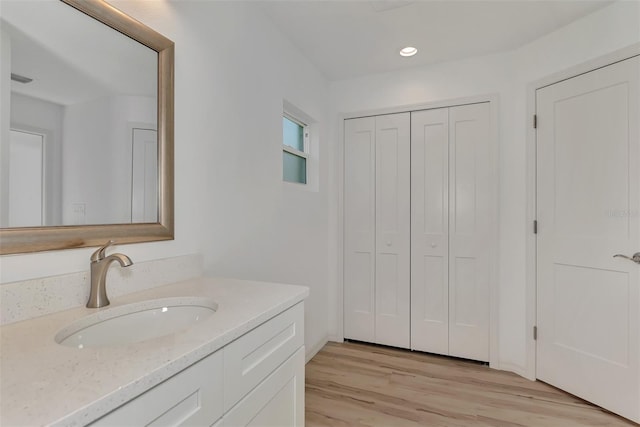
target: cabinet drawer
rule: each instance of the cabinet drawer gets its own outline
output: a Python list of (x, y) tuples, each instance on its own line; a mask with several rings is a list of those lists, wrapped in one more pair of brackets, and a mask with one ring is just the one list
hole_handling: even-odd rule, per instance
[(223, 361), (222, 351), (218, 351), (151, 389), (129, 402), (94, 422), (91, 426), (117, 426), (134, 425), (157, 426), (196, 426), (211, 425), (222, 416), (223, 385), (222, 381)]
[(304, 347), (302, 347), (279, 367), (223, 417), (223, 427), (270, 426), (286, 427), (304, 426)]
[(239, 338), (223, 349), (224, 357), (224, 412), (228, 410), (303, 345), (304, 341), (304, 307), (302, 302), (282, 313)]

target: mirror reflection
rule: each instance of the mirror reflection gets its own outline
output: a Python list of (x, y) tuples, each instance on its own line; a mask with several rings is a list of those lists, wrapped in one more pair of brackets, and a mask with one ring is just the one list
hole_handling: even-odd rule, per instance
[(1, 44), (0, 56), (3, 99), (10, 86), (9, 112), (2, 108), (0, 188), (0, 228), (94, 224), (153, 223), (158, 221), (157, 77), (158, 53), (59, 1), (2, 1), (0, 18)]

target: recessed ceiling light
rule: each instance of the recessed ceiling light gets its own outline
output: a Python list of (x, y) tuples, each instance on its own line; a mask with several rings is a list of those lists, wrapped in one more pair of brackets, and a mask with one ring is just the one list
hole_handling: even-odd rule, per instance
[(400, 55), (404, 57), (409, 57), (415, 55), (417, 52), (417, 48), (413, 47), (405, 47), (400, 50)]

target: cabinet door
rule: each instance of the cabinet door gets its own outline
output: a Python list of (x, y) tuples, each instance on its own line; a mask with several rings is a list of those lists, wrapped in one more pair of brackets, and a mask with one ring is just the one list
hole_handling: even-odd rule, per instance
[(483, 361), (489, 361), (489, 288), (491, 255), (492, 251), (493, 208), (490, 133), (490, 103), (482, 103), (449, 108), (449, 355)]
[(410, 113), (399, 113), (375, 117), (375, 151), (376, 155), (375, 182), (375, 218), (376, 240), (375, 277), (375, 343), (407, 348), (410, 344)]
[(375, 166), (375, 118), (364, 118), (345, 120), (345, 179), (344, 210), (345, 232), (344, 256), (344, 338), (375, 342)]
[(449, 355), (449, 330), (448, 307), (449, 303), (448, 248), (449, 197), (448, 188), (449, 134), (449, 108), (416, 111), (411, 113), (411, 349), (446, 355)]
[(165, 381), (91, 424), (91, 426), (126, 426), (130, 425), (159, 426), (208, 426), (221, 417), (223, 412), (222, 403), (223, 392), (221, 379), (223, 374), (222, 351), (218, 351)]
[(226, 414), (223, 419), (223, 426), (228, 427), (259, 426), (264, 427), (304, 426), (304, 347), (301, 347), (286, 361)]

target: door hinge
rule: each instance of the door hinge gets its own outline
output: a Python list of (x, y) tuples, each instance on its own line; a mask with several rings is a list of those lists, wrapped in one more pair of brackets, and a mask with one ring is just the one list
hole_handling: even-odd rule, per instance
[(535, 220), (533, 222), (533, 230), (534, 234), (537, 234), (538, 232), (538, 222), (539, 221)]
[(537, 115), (538, 114), (534, 114), (533, 117), (533, 128), (536, 129), (537, 129), (538, 122)]
[(533, 339), (536, 340), (537, 340), (537, 334), (538, 336), (537, 330), (537, 326), (533, 326)]

